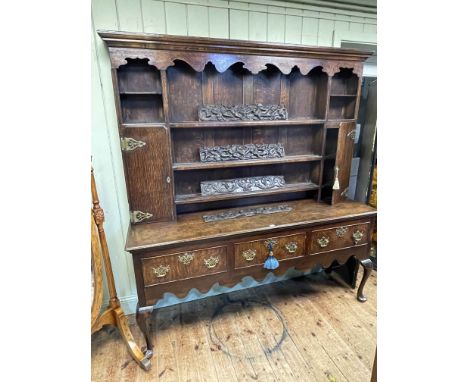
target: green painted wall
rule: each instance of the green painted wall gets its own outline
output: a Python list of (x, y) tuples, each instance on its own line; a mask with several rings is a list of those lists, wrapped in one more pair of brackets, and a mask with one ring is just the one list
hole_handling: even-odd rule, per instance
[[(339, 46), (343, 40), (376, 43), (376, 13), (363, 13), (359, 10), (340, 9), (331, 5), (324, 8), (325, 1), (310, 1), (306, 4), (276, 1), (251, 1), (198, 0), (186, 1), (125, 0), (92, 0), (92, 29), (91, 33), (92, 67), (92, 156), (98, 190), (106, 216), (105, 226), (118, 292), (126, 313), (132, 313), (136, 305), (136, 293), (131, 256), (123, 250), (129, 221), (127, 200), (112, 88), (109, 56), (103, 43), (95, 31), (99, 29), (138, 32), (214, 37), (325, 46)], [(158, 306), (174, 303), (181, 300), (170, 298), (160, 302)], [(184, 300), (196, 298), (200, 295), (193, 291)], [(224, 292), (226, 288), (217, 288), (211, 293)], [(240, 288), (254, 283), (248, 281), (236, 287)], [(267, 277), (266, 283), (273, 280)]]

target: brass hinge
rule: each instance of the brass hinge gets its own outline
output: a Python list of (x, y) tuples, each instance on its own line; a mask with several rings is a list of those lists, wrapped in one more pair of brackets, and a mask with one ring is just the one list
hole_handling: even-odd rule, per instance
[(356, 136), (356, 129), (354, 129), (348, 133), (347, 136), (354, 141)]
[(339, 172), (339, 168), (340, 167), (336, 166), (334, 168), (334, 181), (332, 189), (334, 190), (338, 190), (340, 189), (339, 178), (338, 176)]
[(138, 223), (148, 219), (152, 217), (153, 215), (153, 214), (145, 212), (139, 211), (130, 211), (130, 219), (132, 223)]
[(132, 138), (123, 137), (120, 139), (121, 143), (121, 150), (124, 151), (132, 151), (138, 148), (140, 148), (146, 145), (146, 142), (136, 140)]

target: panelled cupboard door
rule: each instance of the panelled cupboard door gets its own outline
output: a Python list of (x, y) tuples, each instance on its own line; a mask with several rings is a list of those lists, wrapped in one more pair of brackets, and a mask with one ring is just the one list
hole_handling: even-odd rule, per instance
[(354, 144), (354, 140), (356, 131), (354, 122), (341, 122), (340, 124), (338, 136), (337, 151), (335, 167), (338, 170), (339, 190), (333, 190), (332, 203), (333, 204), (346, 200), (347, 196), (347, 192), (349, 185), (351, 166)]
[(136, 223), (141, 222), (164, 221), (173, 220), (174, 214), (172, 167), (169, 139), (169, 131), (163, 126), (157, 127), (134, 127), (123, 129), (123, 155), (125, 166), (127, 188), (132, 222)]

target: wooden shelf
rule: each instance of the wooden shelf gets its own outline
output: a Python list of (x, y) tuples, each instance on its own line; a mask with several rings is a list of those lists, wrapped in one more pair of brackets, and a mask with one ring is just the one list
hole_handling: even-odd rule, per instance
[(122, 91), (118, 93), (121, 95), (162, 95), (161, 91), (157, 92), (159, 91)]
[(354, 118), (352, 119), (328, 119), (327, 122), (354, 122), (358, 121)]
[(294, 120), (283, 120), (261, 121), (235, 121), (231, 122), (211, 121), (201, 121), (179, 122), (173, 122), (168, 125), (172, 128), (186, 128), (225, 127), (234, 127), (257, 126), (281, 126), (298, 125), (321, 124), (325, 123), (325, 119), (298, 119)]
[(172, 168), (176, 171), (182, 171), (202, 169), (214, 169), (236, 167), (266, 165), (278, 164), (285, 163), (289, 163), (308, 162), (321, 160), (323, 158), (319, 155), (315, 155), (312, 154), (308, 155), (302, 155), (286, 156), (282, 158), (265, 159), (243, 160), (230, 161), (216, 162), (202, 162), (180, 163), (175, 163)]
[(166, 124), (163, 122), (151, 122), (149, 123), (122, 123), (122, 127), (127, 128), (149, 128), (156, 127), (154, 128), (161, 127), (166, 127)]
[(312, 183), (298, 183), (294, 184), (290, 184), (278, 189), (263, 191), (245, 192), (239, 193), (227, 194), (204, 196), (200, 194), (176, 195), (175, 203), (178, 205), (200, 203), (212, 202), (216, 201), (234, 199), (239, 199), (247, 197), (258, 197), (268, 195), (272, 195), (288, 193), (295, 192), (301, 192), (318, 189), (320, 188), (319, 185)]

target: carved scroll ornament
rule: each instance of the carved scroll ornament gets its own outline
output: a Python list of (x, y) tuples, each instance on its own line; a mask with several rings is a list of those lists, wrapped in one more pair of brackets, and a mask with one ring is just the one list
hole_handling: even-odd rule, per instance
[(266, 207), (256, 207), (233, 210), (228, 211), (217, 214), (209, 215), (204, 215), (203, 218), (204, 222), (213, 222), (237, 218), (242, 217), (248, 217), (258, 215), (264, 215), (283, 212), (288, 212), (292, 210), (292, 208), (285, 204), (283, 205), (272, 206)]
[(231, 179), (212, 181), (201, 181), (201, 192), (202, 196), (226, 194), (245, 192), (256, 191), (269, 190), (281, 188), (286, 184), (283, 176), (260, 176), (256, 177), (252, 177)]
[(286, 120), (288, 116), (286, 107), (279, 105), (271, 105), (254, 104), (250, 105), (207, 105), (199, 108), (199, 121), (245, 121), (268, 120)]
[(228, 55), (221, 53), (188, 52), (169, 50), (143, 49), (120, 48), (110, 47), (111, 59), (112, 68), (117, 68), (128, 63), (126, 59), (129, 58), (133, 59), (137, 58), (149, 60), (149, 65), (153, 65), (160, 70), (165, 70), (174, 65), (176, 60), (180, 60), (185, 62), (191, 66), (195, 71), (200, 72), (204, 70), (207, 63), (211, 62), (219, 73), (223, 73), (230, 67), (239, 62), (243, 63), (243, 67), (248, 70), (253, 74), (257, 74), (261, 71), (267, 69), (267, 65), (273, 65), (281, 72), (286, 75), (290, 74), (293, 68), (297, 65), (302, 75), (306, 75), (316, 67), (322, 67), (323, 71), (331, 76), (340, 71), (340, 68), (347, 68), (352, 69), (355, 74), (361, 77), (363, 65), (360, 61), (339, 61), (315, 58), (267, 56), (249, 55), (236, 54)]
[(203, 162), (214, 162), (238, 160), (266, 159), (273, 158), (281, 158), (285, 156), (285, 152), (284, 147), (280, 144), (248, 144), (244, 145), (232, 145), (208, 147), (200, 147), (200, 160)]

